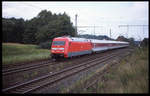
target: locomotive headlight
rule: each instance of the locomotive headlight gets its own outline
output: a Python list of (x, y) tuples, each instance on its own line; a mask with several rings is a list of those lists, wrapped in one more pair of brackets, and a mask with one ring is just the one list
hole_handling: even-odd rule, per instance
[(57, 50), (57, 48), (52, 48), (52, 50)]
[(59, 50), (64, 50), (64, 48), (59, 48)]
[(64, 48), (52, 48), (52, 50), (64, 50)]

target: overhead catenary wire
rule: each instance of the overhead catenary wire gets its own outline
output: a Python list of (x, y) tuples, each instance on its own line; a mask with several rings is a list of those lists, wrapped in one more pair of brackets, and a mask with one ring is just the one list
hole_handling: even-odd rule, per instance
[(40, 9), (41, 10), (43, 9), (41, 8), (36, 6), (28, 3), (21, 3), (24, 4), (28, 6), (29, 6)]
[[(123, 27), (126, 28), (127, 28), (126, 35), (128, 39), (128, 37), (129, 29), (135, 27), (140, 28), (144, 29), (140, 31), (143, 31), (142, 33), (144, 34), (145, 31), (144, 28), (147, 27), (149, 26), (144, 24), (139, 25), (141, 24), (137, 25), (127, 24), (125, 25), (118, 25), (119, 29), (120, 28), (122, 27), (123, 29)], [(141, 41), (141, 35), (138, 35), (138, 36), (140, 39)], [(142, 32), (140, 32), (140, 33), (141, 33)]]

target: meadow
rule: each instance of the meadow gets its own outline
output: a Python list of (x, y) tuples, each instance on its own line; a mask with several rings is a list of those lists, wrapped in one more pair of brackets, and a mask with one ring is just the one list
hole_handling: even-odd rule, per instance
[(105, 77), (106, 81), (101, 82), (100, 80), (97, 84), (98, 88), (96, 89), (98, 93), (100, 92), (101, 93), (148, 93), (148, 82), (149, 78), (148, 73), (149, 68), (148, 61), (148, 55), (149, 51), (147, 47), (143, 47), (145, 48), (135, 48), (135, 49), (134, 53), (123, 59), (117, 67), (116, 69), (111, 69), (111, 71), (110, 73), (105, 75)]
[(37, 45), (27, 44), (11, 43), (2, 43), (2, 64), (4, 65), (16, 63), (26, 62), (38, 60), (46, 59), (50, 58), (50, 50), (46, 49), (40, 49)]
[[(81, 80), (77, 81), (77, 83), (76, 83), (70, 87), (66, 88), (62, 90), (62, 93), (148, 93), (149, 88), (148, 85), (149, 78), (148, 73), (149, 69), (148, 54), (149, 52), (148, 47), (143, 47), (145, 48), (135, 48), (133, 53), (128, 56), (123, 58), (120, 62), (119, 62), (112, 66), (114, 67), (109, 68), (109, 73), (105, 74), (104, 75), (103, 79), (100, 79), (99, 81), (89, 88), (85, 90), (86, 82), (84, 82), (90, 80), (91, 77), (92, 79), (92, 75), (90, 74)], [(99, 69), (92, 74), (97, 74)]]

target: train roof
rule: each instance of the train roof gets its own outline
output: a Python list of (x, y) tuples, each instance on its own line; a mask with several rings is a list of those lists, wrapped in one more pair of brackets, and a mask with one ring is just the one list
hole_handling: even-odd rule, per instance
[(62, 37), (58, 37), (54, 39), (68, 39), (70, 41), (74, 41), (83, 42), (87, 41), (85, 42), (89, 42), (91, 41), (85, 38), (83, 38), (73, 37), (64, 36)]
[(74, 41), (83, 42), (87, 41), (86, 42), (99, 43), (119, 43), (128, 44), (128, 42), (118, 41), (107, 40), (103, 40), (91, 39), (82, 38), (74, 37), (65, 36), (61, 37), (57, 37), (56, 39), (60, 39), (58, 38), (63, 39), (64, 39), (64, 38), (69, 40), (70, 41)]
[(100, 40), (94, 39), (90, 39), (92, 43), (119, 43), (128, 44), (128, 42), (118, 41), (106, 40)]
[(73, 41), (78, 41), (83, 42), (87, 41), (85, 42), (89, 42), (91, 41), (85, 38), (72, 37), (70, 39)]

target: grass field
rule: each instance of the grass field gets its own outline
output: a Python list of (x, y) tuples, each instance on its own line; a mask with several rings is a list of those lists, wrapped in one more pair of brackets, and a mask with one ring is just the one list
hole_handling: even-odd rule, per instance
[(39, 49), (37, 45), (26, 44), (10, 43), (2, 43), (2, 61), (3, 65), (11, 64), (16, 63), (25, 62), (44, 59), (50, 58), (50, 50), (46, 49)]
[(145, 47), (145, 48), (140, 49), (136, 48), (134, 53), (131, 55), (123, 59), (116, 69), (111, 69), (111, 72), (109, 74), (105, 75), (105, 78), (108, 80), (103, 82), (99, 81), (97, 84), (98, 88), (96, 89), (99, 94), (99, 92), (102, 93), (148, 93), (148, 79), (149, 81), (148, 72), (149, 69), (148, 64), (148, 48)]
[[(135, 51), (130, 55), (126, 57), (122, 60), (114, 67), (109, 69), (109, 73), (105, 74), (104, 76), (105, 80), (101, 80), (99, 81), (91, 87), (89, 89), (85, 90), (84, 89), (84, 81), (87, 80), (88, 80), (88, 76), (84, 78), (85, 79), (79, 81), (75, 84), (73, 85), (74, 87), (67, 88), (64, 90), (62, 90), (62, 93), (66, 93), (70, 92), (80, 93), (148, 93), (148, 85), (149, 78), (148, 74), (149, 68), (148, 61), (148, 55), (149, 51), (147, 47), (143, 48), (135, 48)], [(95, 75), (96, 73), (98, 71), (95, 71)], [(71, 91), (68, 91), (69, 90)]]

